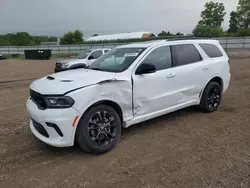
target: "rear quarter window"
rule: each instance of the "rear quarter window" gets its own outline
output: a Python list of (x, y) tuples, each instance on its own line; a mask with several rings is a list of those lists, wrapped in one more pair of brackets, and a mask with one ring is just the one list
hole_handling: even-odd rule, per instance
[(200, 46), (204, 51), (210, 58), (222, 57), (223, 55), (219, 48), (215, 45), (213, 44), (199, 44)]
[(193, 44), (180, 44), (176, 45), (172, 45), (171, 47), (173, 58), (174, 67), (175, 66), (180, 66), (189, 64), (199, 62), (203, 59), (202, 58), (200, 54), (196, 48)]

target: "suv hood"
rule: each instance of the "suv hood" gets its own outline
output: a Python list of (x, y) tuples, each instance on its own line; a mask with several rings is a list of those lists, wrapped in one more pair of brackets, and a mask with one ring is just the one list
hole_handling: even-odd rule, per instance
[(87, 60), (85, 59), (66, 59), (64, 60), (58, 61), (58, 63), (68, 63), (69, 66), (73, 66), (71, 65), (82, 63), (88, 65)]
[(66, 63), (74, 61), (77, 61), (81, 59), (62, 59), (64, 60), (59, 60), (58, 63)]
[(46, 95), (55, 95), (60, 94), (58, 95), (64, 94), (72, 90), (93, 85), (106, 80), (110, 80), (115, 78), (115, 73), (85, 69), (78, 69), (74, 70), (70, 70), (54, 74), (49, 75), (40, 79), (36, 80), (31, 83), (30, 88), (31, 89), (41, 94)]

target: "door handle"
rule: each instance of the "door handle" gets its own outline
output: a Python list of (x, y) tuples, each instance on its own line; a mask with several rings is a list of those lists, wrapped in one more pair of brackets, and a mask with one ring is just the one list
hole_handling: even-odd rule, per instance
[(176, 74), (175, 73), (171, 73), (166, 77), (168, 78), (172, 78), (176, 76)]
[(210, 67), (204, 67), (201, 69), (206, 70), (210, 69), (208, 68)]

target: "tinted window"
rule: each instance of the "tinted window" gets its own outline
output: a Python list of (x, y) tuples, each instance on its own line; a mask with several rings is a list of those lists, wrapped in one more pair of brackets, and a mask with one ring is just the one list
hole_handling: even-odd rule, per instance
[(161, 70), (169, 68), (172, 66), (172, 62), (171, 51), (169, 46), (162, 46), (164, 47), (160, 47), (154, 50), (144, 59), (143, 63), (150, 63), (155, 65), (156, 66), (156, 70)]
[(179, 45), (175, 45), (171, 46), (172, 51), (173, 55), (174, 64), (175, 66), (179, 66), (184, 65), (201, 61), (202, 58), (201, 57), (198, 51), (195, 47), (194, 45), (190, 44), (183, 44)]
[(97, 59), (104, 54), (102, 54), (102, 51), (101, 51), (96, 51), (92, 53), (91, 56), (93, 56), (93, 59)]
[(199, 44), (200, 46), (210, 58), (220, 57), (223, 56), (223, 55), (217, 46), (212, 44)]
[(105, 50), (104, 53), (106, 53), (110, 50)]

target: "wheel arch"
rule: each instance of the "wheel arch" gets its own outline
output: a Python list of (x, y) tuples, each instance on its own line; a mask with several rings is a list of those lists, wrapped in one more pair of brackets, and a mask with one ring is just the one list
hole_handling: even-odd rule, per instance
[(101, 100), (99, 101), (94, 103), (87, 108), (81, 116), (79, 116), (79, 119), (77, 124), (76, 125), (75, 130), (73, 136), (74, 144), (75, 146), (76, 140), (76, 133), (78, 125), (83, 117), (89, 109), (90, 109), (95, 106), (99, 105), (104, 104), (111, 107), (117, 112), (119, 117), (120, 117), (122, 127), (123, 125), (123, 112), (121, 106), (115, 102), (111, 100)]
[(96, 102), (87, 108), (87, 109), (83, 114), (83, 115), (91, 108), (98, 105), (103, 104), (104, 104), (113, 108), (118, 114), (120, 118), (122, 124), (123, 120), (123, 112), (121, 106), (115, 102), (110, 100), (102, 100), (97, 102)]
[(207, 83), (207, 84), (212, 81), (217, 82), (221, 87), (223, 92), (223, 81), (221, 77), (217, 76), (213, 78)]
[(78, 64), (74, 64), (69, 67), (69, 69), (74, 69), (81, 68), (85, 68), (86, 66), (86, 64), (82, 63), (76, 63)]
[(219, 85), (220, 83), (220, 85), (222, 89), (223, 92), (223, 81), (221, 77), (217, 76), (216, 76), (214, 77), (208, 81), (206, 85), (202, 90), (200, 93), (199, 98), (201, 98), (204, 90), (206, 88), (209, 83), (213, 81), (213, 82), (217, 82)]

